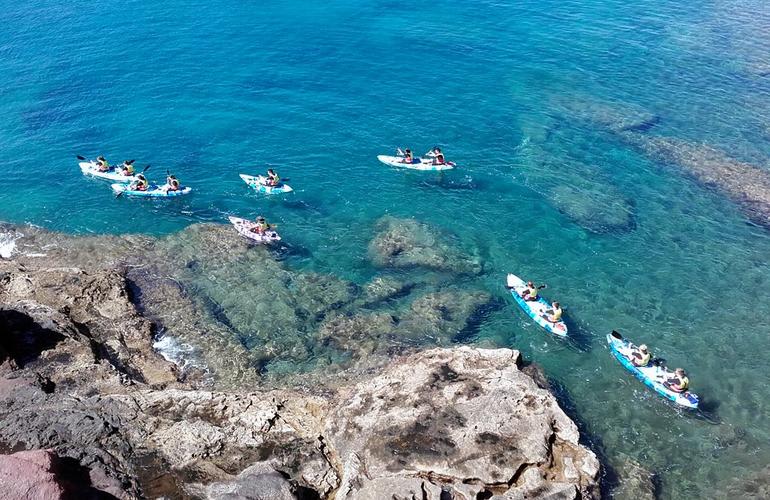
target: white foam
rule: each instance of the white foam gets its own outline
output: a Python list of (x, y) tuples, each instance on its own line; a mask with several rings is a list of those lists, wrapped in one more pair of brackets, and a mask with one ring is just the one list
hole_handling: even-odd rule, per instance
[(195, 349), (191, 345), (181, 342), (173, 336), (166, 334), (161, 334), (153, 344), (153, 348), (166, 360), (177, 365), (183, 371), (189, 367), (193, 367), (203, 368), (206, 372), (205, 367), (199, 365), (196, 361)]
[(23, 234), (16, 232), (12, 233), (0, 233), (0, 257), (7, 259), (16, 253), (16, 242)]

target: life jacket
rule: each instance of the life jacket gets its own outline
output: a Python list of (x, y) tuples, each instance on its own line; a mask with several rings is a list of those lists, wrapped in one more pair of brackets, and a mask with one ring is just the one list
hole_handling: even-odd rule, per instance
[(679, 380), (679, 391), (682, 392), (686, 391), (689, 387), (689, 380), (687, 376), (685, 376), (680, 379)]
[(437, 164), (443, 164), (445, 163), (445, 159), (443, 153), (438, 153), (435, 158)]
[(404, 163), (413, 163), (413, 157), (411, 153), (404, 156)]
[(563, 312), (561, 308), (559, 308), (553, 310), (553, 314), (551, 316), (551, 321), (553, 322), (557, 322), (561, 320)]
[(640, 367), (648, 365), (651, 359), (651, 355), (648, 351), (646, 355), (640, 352), (641, 358), (634, 358), (633, 362), (636, 366), (640, 366)]
[(171, 190), (175, 191), (179, 189), (180, 185), (180, 184), (177, 178), (172, 178), (167, 181)]
[(269, 228), (269, 224), (265, 221), (263, 222), (257, 222), (255, 226), (255, 227), (259, 233), (263, 233), (267, 231)]
[(101, 171), (105, 171), (109, 170), (109, 165), (107, 161), (106, 160), (102, 161), (103, 160), (98, 160), (97, 163), (98, 169)]
[(527, 290), (527, 298), (531, 300), (534, 300), (538, 295), (538, 291), (536, 287), (527, 287), (526, 292)]
[(148, 181), (145, 178), (144, 180), (140, 179), (137, 183), (137, 190), (142, 191), (146, 191), (149, 185)]
[(129, 176), (134, 174), (134, 169), (133, 165), (125, 165), (124, 164), (123, 169), (126, 173), (126, 175), (130, 175)]

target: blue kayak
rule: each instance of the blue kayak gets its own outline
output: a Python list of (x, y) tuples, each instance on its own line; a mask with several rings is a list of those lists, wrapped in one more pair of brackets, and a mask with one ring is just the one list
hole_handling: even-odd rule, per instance
[(174, 191), (169, 191), (167, 185), (160, 186), (156, 185), (150, 185), (148, 189), (144, 191), (134, 190), (131, 185), (115, 183), (110, 186), (117, 194), (124, 194), (128, 196), (151, 197), (175, 197), (185, 195), (191, 193), (191, 187), (185, 187)]
[(525, 282), (520, 278), (513, 274), (508, 274), (506, 283), (512, 295), (521, 308), (539, 325), (546, 330), (555, 335), (562, 337), (566, 337), (568, 332), (567, 327), (563, 320), (555, 322), (550, 322), (549, 318), (552, 307), (550, 303), (540, 296), (536, 301), (528, 301), (523, 299), (521, 294), (527, 287)]
[(630, 342), (622, 338), (615, 331), (615, 335), (611, 334), (607, 335), (607, 339), (611, 353), (625, 368), (631, 372), (646, 385), (662, 396), (681, 406), (689, 408), (697, 408), (699, 403), (699, 399), (697, 395), (689, 391), (681, 392), (677, 392), (670, 389), (663, 384), (664, 381), (673, 376), (673, 373), (668, 371), (665, 367), (650, 362), (648, 365), (640, 367), (635, 366), (629, 359), (636, 347)]
[(263, 176), (253, 176), (245, 174), (239, 174), (243, 181), (258, 192), (262, 192), (267, 194), (280, 193), (288, 193), (294, 190), (288, 184), (282, 183), (272, 186), (266, 185), (267, 178)]

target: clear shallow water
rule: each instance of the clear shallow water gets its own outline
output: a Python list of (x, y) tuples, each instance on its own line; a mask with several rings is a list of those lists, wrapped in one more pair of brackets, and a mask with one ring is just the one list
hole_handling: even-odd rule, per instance
[[(76, 2), (20, 5), (5, 1), (0, 10), (0, 170), (5, 182), (0, 195), (0, 220), (36, 224), (72, 233), (169, 233), (197, 221), (225, 221), (225, 215), (266, 213), (296, 250), (285, 265), (334, 274), (361, 284), (375, 274), (366, 256), (375, 221), (383, 214), (418, 218), (441, 227), (460, 229), (462, 243), (479, 249), (485, 271), (478, 277), (461, 279), (458, 286), (487, 290), (507, 301), (501, 285), (507, 270), (549, 283), (549, 295), (565, 303), (577, 340), (569, 344), (547, 337), (525, 320), (513, 303), (489, 316), (472, 342), (518, 347), (565, 389), (577, 415), (612, 462), (629, 455), (661, 475), (664, 498), (706, 497), (735, 478), (749, 477), (770, 460), (768, 333), (770, 329), (770, 231), (750, 225), (733, 202), (681, 176), (678, 171), (645, 158), (600, 127), (565, 116), (561, 99), (596, 101), (624, 110), (635, 106), (659, 116), (654, 133), (715, 145), (735, 157), (766, 167), (770, 144), (770, 62), (770, 11), (762, 1), (635, 2), (447, 2), (440, 9), (400, 2), (333, 2), (317, 6), (294, 2), (270, 5), (172, 1), (159, 6), (142, 2)], [(634, 380), (606, 353), (604, 336), (612, 327), (654, 347), (656, 354), (689, 369), (694, 388), (704, 399), (712, 423), (677, 412)], [(105, 183), (80, 177), (73, 155), (101, 154), (114, 161), (133, 157), (159, 180), (169, 167), (197, 191), (192, 197), (167, 202), (114, 199)], [(583, 221), (559, 212), (549, 185), (575, 174), (601, 192), (621, 193), (633, 224), (603, 234), (586, 231)], [(405, 145), (420, 151), (438, 143), (464, 168), (440, 176), (393, 170), (378, 163), (375, 156)], [(285, 199), (265, 199), (250, 192), (236, 174), (256, 172), (267, 165), (276, 166), (298, 191)], [(591, 166), (592, 170), (556, 169), (568, 160)], [(544, 170), (543, 157), (558, 166)]]

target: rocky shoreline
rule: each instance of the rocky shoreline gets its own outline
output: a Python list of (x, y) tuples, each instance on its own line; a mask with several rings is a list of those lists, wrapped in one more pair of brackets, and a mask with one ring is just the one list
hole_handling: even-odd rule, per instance
[[(173, 300), (184, 298), (185, 286), (151, 286), (150, 274), (165, 283), (177, 278), (152, 258), (138, 268), (130, 258), (140, 247), (144, 253), (172, 243), (139, 237), (78, 238), (64, 250), (64, 235), (46, 234), (47, 249), (37, 246), (33, 230), (25, 230), (28, 256), (0, 260), (0, 390), (4, 404), (0, 410), (0, 482), (8, 487), (8, 498), (150, 498), (355, 499), (598, 498), (600, 466), (595, 454), (579, 443), (578, 429), (559, 407), (553, 395), (523, 370), (516, 350), (440, 347), (423, 350), (407, 345), (391, 353), (377, 342), (378, 335), (423, 331), (438, 337), (462, 330), (472, 312), (491, 300), (482, 292), (465, 297), (454, 291), (425, 293), (411, 302), (396, 322), (390, 314), (359, 309), (383, 298), (405, 294), (405, 285), (382, 278), (349, 296), (330, 277), (287, 276), (323, 285), (317, 294), (358, 309), (331, 308), (318, 321), (318, 339), (358, 352), (342, 372), (312, 371), (281, 384), (266, 384), (252, 364), (259, 361), (244, 349), (245, 360), (220, 359), (219, 372), (224, 363), (244, 367), (242, 375), (212, 386), (209, 373), (194, 368), (185, 370), (163, 359), (152, 347), (159, 329), (167, 326), (152, 313), (163, 307), (166, 321), (174, 317)], [(194, 227), (185, 233), (197, 247), (222, 236), (214, 227)], [(387, 248), (404, 239), (401, 226), (385, 220), (379, 238)], [(456, 272), (477, 272), (470, 257), (439, 244), (439, 251), (458, 256)], [(409, 252), (397, 251), (399, 265), (434, 265), (442, 260), (408, 262)], [(421, 239), (441, 238), (420, 225), (416, 230)], [(232, 242), (239, 259), (263, 249), (242, 249)], [(228, 344), (216, 356), (233, 356), (236, 351)], [(459, 309), (445, 310), (443, 304), (460, 300)], [(319, 312), (330, 306), (318, 303)], [(214, 334), (200, 329), (198, 335)]]

